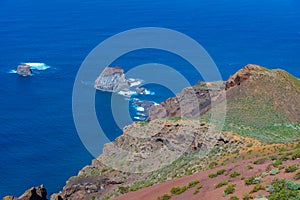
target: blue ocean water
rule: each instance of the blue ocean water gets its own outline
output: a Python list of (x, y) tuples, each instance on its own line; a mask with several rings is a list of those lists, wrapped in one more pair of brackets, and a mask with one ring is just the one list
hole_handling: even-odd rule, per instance
[[(50, 193), (59, 191), (70, 176), (76, 175), (79, 169), (90, 163), (92, 157), (82, 144), (77, 134), (72, 117), (72, 89), (76, 74), (83, 60), (93, 48), (108, 37), (125, 30), (141, 27), (163, 27), (173, 29), (184, 33), (198, 41), (207, 50), (218, 66), (223, 78), (227, 79), (229, 75), (248, 63), (256, 63), (271, 68), (282, 68), (300, 78), (300, 2), (296, 0), (269, 0), (263, 1), (255, 0), (249, 1), (203, 0), (169, 1), (147, 0), (143, 1), (131, 0), (124, 1), (88, 0), (84, 1), (74, 0), (32, 1), (18, 0), (0, 0), (0, 7), (0, 156), (0, 197), (8, 194), (18, 196), (27, 188), (44, 183)], [(127, 70), (146, 61), (162, 63), (181, 69), (191, 83), (196, 83), (199, 78), (190, 70), (188, 64), (176, 57), (165, 52), (149, 51), (135, 52), (113, 63), (123, 67)], [(20, 77), (9, 72), (19, 64), (24, 62), (44, 63), (51, 68), (35, 72), (33, 77)], [(155, 96), (147, 97), (158, 103), (173, 94), (170, 92), (162, 92), (158, 86), (149, 86), (150, 90), (155, 92)], [(109, 138), (114, 139), (121, 131), (115, 127), (109, 116), (105, 122), (111, 134)], [(110, 94), (102, 93), (97, 93), (96, 98), (102, 113), (109, 112), (106, 106), (101, 102), (101, 98), (105, 99)]]

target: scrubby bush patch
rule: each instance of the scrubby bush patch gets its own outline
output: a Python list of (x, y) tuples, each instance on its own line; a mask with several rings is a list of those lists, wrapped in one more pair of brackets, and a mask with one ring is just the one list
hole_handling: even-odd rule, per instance
[(230, 194), (233, 194), (235, 190), (235, 186), (237, 186), (235, 184), (232, 184), (228, 185), (228, 187), (224, 190), (223, 195), (224, 196), (226, 196)]
[(291, 165), (285, 168), (285, 172), (287, 173), (296, 172), (294, 171), (298, 170), (298, 165), (294, 164), (295, 165)]
[(240, 175), (240, 173), (236, 171), (232, 173), (231, 172), (230, 177), (234, 178)]
[(228, 181), (221, 181), (223, 182), (219, 182), (216, 186), (216, 188), (219, 188), (223, 186), (228, 185)]

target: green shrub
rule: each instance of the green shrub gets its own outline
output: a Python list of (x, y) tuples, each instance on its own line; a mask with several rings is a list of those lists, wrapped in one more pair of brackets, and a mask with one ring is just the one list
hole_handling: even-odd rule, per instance
[(203, 186), (201, 184), (200, 187), (199, 185), (193, 193), (194, 195), (198, 194), (200, 190)]
[(216, 188), (219, 188), (223, 186), (228, 184), (228, 181), (221, 181), (223, 182), (219, 182), (216, 186)]
[(268, 173), (267, 172), (263, 172), (261, 175), (262, 178), (266, 177), (267, 175), (268, 177)]
[(209, 165), (210, 170), (211, 169), (214, 168), (219, 164), (215, 162), (211, 162)]
[(277, 156), (272, 155), (272, 156), (269, 157), (269, 159), (273, 160), (271, 161), (277, 160)]
[(280, 171), (277, 169), (273, 169), (268, 173), (271, 175), (275, 175), (279, 173)]
[(251, 191), (251, 193), (254, 193), (259, 191), (260, 190), (264, 190), (265, 188), (263, 185), (259, 184), (255, 185), (254, 187)]
[(248, 165), (247, 167), (249, 170), (254, 168), (253, 167), (252, 165)]
[(295, 174), (294, 179), (295, 180), (300, 180), (300, 172), (299, 172)]
[(213, 178), (217, 177), (217, 174), (213, 173), (209, 174), (208, 175), (209, 178)]
[(224, 169), (220, 169), (222, 170), (217, 171), (217, 175), (221, 175), (225, 173), (227, 171)]
[(197, 180), (193, 181), (188, 184), (188, 188), (191, 188), (197, 185), (199, 182), (200, 181)]
[(298, 165), (294, 164), (295, 165), (291, 165), (285, 168), (285, 172), (287, 173), (296, 172), (294, 171), (298, 170)]
[(236, 172), (231, 173), (230, 176), (230, 177), (234, 178), (240, 175), (240, 173), (235, 171)]
[(178, 195), (184, 192), (188, 189), (188, 186), (184, 186), (180, 188), (179, 187), (175, 187), (171, 188), (171, 193), (173, 194), (177, 194)]
[(266, 199), (266, 196), (264, 195), (256, 195), (256, 199)]
[(168, 194), (164, 194), (164, 195), (157, 198), (157, 200), (167, 200), (171, 199), (171, 196)]
[(223, 193), (225, 197), (226, 196), (229, 194), (233, 194), (235, 190), (235, 186), (237, 186), (235, 184), (232, 184), (228, 185), (228, 186), (224, 191)]
[(259, 159), (254, 161), (253, 164), (263, 164), (265, 160), (266, 162), (267, 158), (261, 158)]
[(232, 200), (239, 200), (239, 198), (235, 196), (233, 196), (229, 199)]
[(300, 185), (299, 183), (295, 183), (291, 181), (287, 181), (284, 179), (274, 179), (271, 184), (271, 185), (268, 189), (269, 192), (271, 193), (269, 197), (269, 200), (279, 200), (288, 199), (295, 200), (299, 199), (299, 194), (298, 190), (300, 189)]
[(300, 158), (300, 150), (295, 151), (292, 155), (292, 159), (295, 160), (298, 158)]
[(180, 188), (178, 187), (175, 187), (171, 188), (170, 192), (173, 194), (177, 194), (180, 190)]
[(249, 200), (253, 199), (253, 196), (250, 194), (244, 194), (243, 196), (243, 200)]
[(274, 160), (272, 163), (273, 166), (277, 168), (281, 165), (282, 165), (282, 161), (280, 160)]
[(290, 180), (287, 180), (286, 183), (289, 189), (293, 190), (294, 191), (300, 190), (300, 183), (297, 183)]
[(121, 194), (125, 194), (125, 193), (129, 192), (129, 188), (128, 187), (120, 186), (118, 189), (118, 190)]
[(249, 177), (249, 178), (245, 180), (245, 184), (248, 185), (260, 183), (260, 177), (251, 176), (253, 177)]

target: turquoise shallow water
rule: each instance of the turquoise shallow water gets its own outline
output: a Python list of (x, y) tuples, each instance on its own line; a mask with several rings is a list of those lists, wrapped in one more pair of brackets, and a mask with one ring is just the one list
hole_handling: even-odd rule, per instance
[[(198, 41), (210, 54), (216, 63), (224, 79), (237, 70), (248, 63), (256, 63), (271, 68), (282, 68), (300, 78), (300, 62), (299, 58), (300, 48), (300, 4), (298, 0), (248, 1), (227, 1), (223, 0), (207, 1), (138, 1), (134, 0), (124, 1), (106, 1), (88, 0), (83, 2), (78, 0), (47, 1), (1, 0), (0, 8), (0, 113), (0, 197), (7, 194), (20, 195), (26, 188), (43, 183), (49, 188), (49, 193), (59, 191), (68, 177), (75, 175), (80, 168), (90, 163), (92, 156), (86, 151), (77, 134), (72, 117), (72, 91), (74, 79), (82, 61), (93, 48), (108, 37), (125, 30), (133, 28), (149, 26), (170, 28), (184, 33)], [(190, 68), (189, 64), (174, 55), (164, 52), (146, 50), (131, 53), (114, 62), (127, 70), (134, 66), (148, 62), (156, 62), (166, 64), (178, 70), (188, 78), (193, 85), (199, 78)], [(47, 64), (51, 68), (45, 70), (35, 71), (35, 76), (23, 78), (8, 72), (23, 62), (39, 62)], [(155, 95), (140, 98), (159, 102), (174, 94), (169, 91), (155, 85), (149, 85), (147, 89), (154, 91)], [(120, 134), (120, 129), (116, 127), (111, 117), (99, 117), (109, 133), (108, 138), (112, 139)], [(100, 100), (110, 96), (105, 93), (97, 93), (97, 110), (105, 116), (109, 116), (110, 109)], [(130, 111), (133, 117), (136, 111), (133, 107)]]

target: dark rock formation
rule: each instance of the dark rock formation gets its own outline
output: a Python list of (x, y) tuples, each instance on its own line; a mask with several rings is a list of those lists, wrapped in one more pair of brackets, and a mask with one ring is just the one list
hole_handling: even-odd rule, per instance
[(128, 90), (130, 85), (126, 79), (123, 68), (117, 67), (106, 67), (102, 72), (99, 77), (95, 80), (95, 84), (94, 87), (98, 90), (106, 91), (111, 92), (118, 92), (122, 90)]
[(47, 192), (44, 186), (45, 185), (42, 185), (38, 187), (33, 187), (26, 191), (24, 194), (17, 198), (17, 197), (10, 196), (6, 196), (2, 199), (5, 200), (47, 200)]
[(29, 65), (23, 64), (21, 66), (20, 64), (17, 68), (17, 74), (21, 75), (22, 76), (28, 76), (32, 75), (32, 70), (31, 70)]

